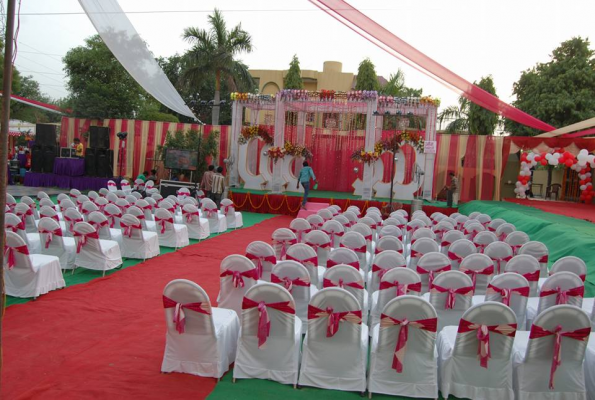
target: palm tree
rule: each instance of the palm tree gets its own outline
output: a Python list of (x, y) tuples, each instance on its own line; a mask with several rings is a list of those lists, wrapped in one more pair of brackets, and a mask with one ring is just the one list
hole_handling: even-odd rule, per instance
[(254, 81), (249, 72), (247, 66), (235, 58), (240, 52), (252, 52), (252, 45), (251, 36), (241, 28), (241, 23), (228, 32), (223, 16), (220, 11), (215, 9), (213, 14), (208, 17), (210, 29), (208, 30), (191, 27), (184, 29), (183, 38), (193, 45), (185, 56), (185, 65), (182, 75), (182, 82), (189, 86), (197, 87), (202, 80), (215, 77), (215, 92), (212, 111), (212, 125), (219, 125), (220, 98), (221, 84), (222, 79), (226, 81), (230, 90), (235, 91), (245, 88), (250, 91), (254, 86)]
[(460, 95), (458, 102), (458, 106), (453, 105), (446, 108), (438, 114), (439, 129), (442, 129), (442, 124), (447, 121), (449, 121), (446, 127), (445, 132), (450, 134), (460, 132), (468, 132), (469, 126), (469, 121), (468, 117), (470, 102), (464, 97)]

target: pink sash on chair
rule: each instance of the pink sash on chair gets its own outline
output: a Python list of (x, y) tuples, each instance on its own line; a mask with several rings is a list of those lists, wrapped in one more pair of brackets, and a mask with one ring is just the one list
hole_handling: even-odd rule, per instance
[(508, 262), (513, 258), (512, 254), (511, 256), (503, 257), (502, 258), (490, 257), (492, 261), (493, 261), (497, 268), (497, 274), (500, 274), (501, 272), (501, 263), (504, 262)]
[(207, 218), (212, 218), (217, 215), (217, 209), (215, 208), (205, 208), (207, 207), (203, 208), (203, 212), (205, 213)]
[(554, 377), (558, 366), (561, 365), (562, 359), (561, 345), (562, 343), (562, 337), (564, 337), (585, 342), (587, 342), (591, 331), (590, 327), (579, 329), (572, 331), (562, 332), (562, 325), (557, 325), (555, 329), (552, 332), (534, 324), (531, 327), (529, 339), (541, 338), (553, 335), (555, 336), (554, 341), (554, 348), (550, 373), (549, 386), (549, 390), (554, 390)]
[(128, 237), (131, 238), (133, 231), (133, 229), (137, 229), (142, 230), (142, 226), (140, 223), (137, 225), (129, 225), (121, 221), (120, 223), (120, 227), (124, 230), (123, 234)]
[(110, 228), (114, 228), (115, 224), (115, 220), (116, 218), (120, 218), (122, 217), (122, 213), (117, 213), (119, 214), (109, 214), (106, 216), (109, 221), (110, 225)]
[(287, 277), (280, 277), (273, 273), (271, 276), (271, 283), (279, 284), (283, 286), (291, 293), (294, 285), (295, 286), (309, 287), (311, 284), (309, 277), (307, 277), (291, 279)]
[(29, 251), (27, 245), (22, 245), (24, 246), (5, 246), (5, 250), (4, 253), (7, 260), (8, 270), (12, 270), (16, 263), (15, 255), (14, 253), (15, 251), (21, 254), (25, 255), (29, 255)]
[(339, 331), (340, 323), (342, 321), (350, 322), (356, 324), (361, 325), (362, 321), (362, 311), (360, 310), (340, 312), (335, 313), (332, 307), (327, 307), (325, 311), (310, 304), (308, 307), (308, 320), (323, 318), (328, 318), (326, 337), (332, 337)]
[(348, 248), (352, 250), (357, 253), (365, 253), (367, 250), (367, 245), (364, 245), (360, 247), (356, 248), (348, 247), (342, 243), (341, 242), (340, 247), (344, 248)]
[(199, 216), (199, 212), (198, 210), (193, 212), (185, 211), (182, 208), (182, 214), (185, 219), (186, 219), (186, 223), (191, 223), (195, 215), (198, 220)]
[(456, 261), (460, 263), (462, 261), (464, 257), (460, 256), (454, 252), (448, 251), (448, 256), (451, 261)]
[(494, 274), (494, 267), (495, 266), (491, 265), (489, 266), (484, 268), (480, 270), (474, 270), (464, 267), (459, 267), (460, 271), (466, 273), (464, 274), (470, 275), (473, 283), (473, 288), (475, 291), (476, 283), (476, 279), (477, 275), (484, 275), (488, 276)]
[(506, 336), (514, 338), (517, 328), (517, 324), (485, 325), (472, 323), (466, 320), (461, 319), (459, 324), (458, 333), (464, 333), (473, 331), (477, 331), (476, 335), (479, 343), (477, 353), (480, 360), (480, 366), (484, 368), (488, 368), (488, 362), (491, 355), (489, 343), (490, 337), (490, 332), (497, 333)]
[(436, 269), (430, 270), (428, 270), (418, 265), (416, 267), (416, 272), (421, 275), (426, 274), (428, 274), (428, 278), (429, 288), (432, 288), (433, 284), (433, 281), (437, 273), (451, 270), (451, 266), (449, 265), (443, 266)]
[(259, 279), (257, 268), (253, 268), (243, 272), (230, 270), (226, 270), (220, 274), (220, 277), (232, 276), (233, 284), (235, 288), (241, 287), (242, 289), (245, 285), (244, 278), (252, 279), (256, 281)]
[(331, 259), (328, 259), (327, 262), (327, 266), (325, 267), (329, 268), (334, 267), (334, 266), (343, 264), (352, 266), (358, 270), (361, 268), (359, 268), (360, 266), (359, 261), (355, 261), (350, 263), (340, 262), (335, 261)]
[(165, 309), (170, 308), (175, 308), (173, 321), (177, 330), (179, 334), (183, 334), (185, 330), (185, 316), (184, 309), (190, 310), (207, 315), (211, 315), (211, 308), (209, 304), (201, 302), (191, 303), (181, 304), (183, 303), (178, 303), (164, 295), (163, 296), (163, 304)]
[(68, 222), (69, 231), (72, 232), (73, 232), (74, 228), (74, 225), (79, 222), (83, 222), (83, 220), (82, 218), (78, 218), (72, 219), (65, 215), (63, 215), (64, 220)]
[(549, 259), (549, 255), (547, 254), (544, 255), (537, 259), (539, 263), (548, 263)]
[(261, 348), (265, 344), (270, 333), (271, 323), (268, 314), (267, 308), (271, 308), (282, 312), (294, 315), (295, 311), (291, 306), (290, 301), (273, 303), (266, 303), (263, 301), (257, 302), (244, 296), (242, 304), (242, 310), (258, 308), (259, 317), (257, 333), (258, 341), (258, 348)]
[(513, 251), (513, 254), (518, 254), (518, 252), (523, 245), (522, 244), (520, 245), (510, 245)]
[(306, 242), (306, 244), (313, 248), (316, 252), (320, 248), (325, 249), (329, 249), (331, 246), (331, 242), (320, 244), (310, 242)]
[(500, 294), (502, 298), (502, 303), (507, 306), (510, 306), (510, 301), (513, 294), (516, 294), (523, 297), (528, 297), (530, 293), (530, 287), (526, 286), (517, 288), (500, 288), (495, 286), (490, 283), (487, 287), (486, 294)]
[(302, 242), (302, 236), (312, 231), (312, 229), (308, 229), (300, 230), (292, 228), (290, 228), (291, 231), (295, 234), (296, 234), (298, 244)]
[(532, 272), (526, 273), (523, 274), (517, 271), (511, 271), (513, 272), (521, 274), (524, 277), (530, 282), (537, 282), (539, 279), (540, 274), (540, 270), (537, 270)]
[(396, 281), (391, 282), (387, 281), (381, 281), (379, 286), (379, 290), (384, 290), (394, 288), (396, 288), (396, 296), (400, 296), (405, 295), (410, 292), (415, 292), (420, 293), (422, 290), (422, 286), (421, 281), (419, 282), (408, 284), (403, 284)]
[(62, 237), (63, 235), (61, 228), (57, 227), (59, 228), (57, 228), (53, 230), (49, 230), (41, 228), (39, 229), (39, 233), (42, 234), (46, 234), (45, 247), (47, 249), (48, 249), (51, 242), (52, 242), (53, 238), (54, 235)]
[(466, 235), (470, 235), (470, 239), (469, 240), (473, 242), (475, 238), (480, 231), (474, 231), (476, 230), (470, 231), (466, 229), (464, 231), (465, 236)]
[(104, 227), (108, 226), (109, 222), (108, 220), (106, 220), (99, 222), (93, 221), (89, 221), (88, 223), (95, 228), (98, 233), (103, 227)]
[(343, 279), (339, 279), (339, 281), (337, 282), (331, 280), (324, 277), (323, 282), (323, 288), (332, 287), (341, 287), (339, 288), (350, 287), (356, 289), (363, 290), (364, 288), (364, 284), (363, 280), (361, 280), (353, 282), (346, 282), (348, 283), (343, 282)]
[(398, 373), (402, 373), (403, 369), (407, 343), (408, 339), (408, 333), (409, 327), (424, 330), (430, 332), (436, 333), (437, 329), (437, 318), (432, 318), (414, 321), (409, 321), (406, 319), (400, 321), (385, 314), (381, 314), (380, 321), (380, 328), (387, 328), (393, 326), (401, 326), (396, 345), (393, 359), (392, 368)]
[(334, 247), (335, 241), (335, 237), (342, 237), (344, 234), (344, 232), (338, 232), (330, 231), (326, 231), (322, 229), (321, 231), (329, 235), (332, 244)]
[(51, 215), (46, 215), (40, 214), (41, 219), (42, 218), (46, 217), (44, 218), (50, 218), (56, 221), (56, 222), (60, 222), (58, 215), (55, 214)]
[(117, 186), (116, 183), (112, 182), (108, 182), (108, 185), (107, 183), (108, 188), (116, 188), (117, 190)]
[(454, 309), (456, 302), (456, 295), (468, 296), (472, 296), (474, 292), (474, 288), (471, 286), (467, 287), (463, 287), (456, 289), (450, 288), (446, 288), (433, 284), (430, 287), (430, 292), (437, 293), (447, 293), (445, 304), (445, 309), (449, 310), (450, 309)]
[(233, 203), (232, 204), (226, 205), (222, 205), (221, 208), (223, 214), (227, 216), (229, 212), (233, 209), (235, 210), (235, 207)]
[(272, 241), (274, 246), (276, 245), (280, 245), (281, 247), (281, 260), (285, 260), (287, 255), (286, 250), (286, 246), (290, 246), (297, 243), (297, 239), (273, 239)]
[(26, 229), (26, 225), (24, 221), (22, 219), (18, 224), (14, 225), (10, 225), (6, 224), (5, 227), (5, 229), (9, 229), (13, 232), (17, 234), (19, 230), (24, 230)]
[(160, 230), (161, 234), (164, 234), (166, 230), (166, 223), (168, 222), (172, 224), (174, 224), (174, 219), (171, 217), (162, 219), (157, 217), (154, 217), (155, 222), (158, 223), (159, 223), (161, 229)]
[(96, 231), (95, 232), (83, 233), (77, 232), (73, 232), (73, 236), (80, 238), (77, 242), (77, 253), (80, 253), (82, 247), (86, 245), (89, 238), (95, 239), (99, 239), (99, 235)]
[(584, 297), (584, 286), (580, 286), (564, 290), (558, 287), (550, 289), (544, 289), (543, 287), (540, 293), (540, 297), (545, 297), (553, 295), (556, 295), (556, 305), (567, 304), (569, 297)]
[(251, 260), (256, 261), (257, 265), (256, 265), (258, 272), (258, 276), (259, 278), (263, 276), (263, 263), (265, 262), (269, 262), (274, 265), (277, 261), (275, 255), (265, 256), (261, 256), (251, 253), (246, 253), (246, 257)]
[(304, 259), (299, 259), (290, 255), (291, 254), (287, 254), (286, 256), (286, 260), (292, 260), (297, 262), (300, 263), (305, 266), (308, 265), (312, 267), (313, 268), (317, 268), (318, 266), (318, 257), (316, 256), (310, 258)]

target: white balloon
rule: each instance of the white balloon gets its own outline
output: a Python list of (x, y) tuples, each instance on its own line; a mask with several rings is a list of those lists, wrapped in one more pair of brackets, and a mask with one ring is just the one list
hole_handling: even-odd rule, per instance
[(586, 149), (582, 149), (581, 151), (580, 149), (579, 155), (586, 155), (584, 156), (588, 155), (588, 151)]
[(592, 176), (591, 172), (588, 172), (584, 175), (587, 177), (591, 177)]
[(535, 153), (531, 152), (529, 154), (528, 152), (527, 158), (530, 162), (531, 161), (534, 159), (535, 155)]
[(545, 156), (546, 159), (549, 160), (552, 158), (552, 154), (551, 153), (547, 153)]
[(554, 158), (551, 163), (554, 167), (555, 166), (559, 165), (559, 160), (555, 158)]
[(581, 185), (580, 188), (580, 190), (584, 191), (587, 187), (586, 185)]
[(586, 174), (579, 174), (579, 176), (580, 180), (584, 180), (586, 178)]
[(561, 153), (555, 153), (553, 154), (554, 158), (559, 159), (561, 157)]
[(587, 181), (586, 186), (592, 186), (592, 182), (588, 182)]
[(585, 167), (587, 163), (586, 160), (581, 160), (583, 161), (579, 161), (577, 165), (578, 165), (582, 168), (581, 169)]

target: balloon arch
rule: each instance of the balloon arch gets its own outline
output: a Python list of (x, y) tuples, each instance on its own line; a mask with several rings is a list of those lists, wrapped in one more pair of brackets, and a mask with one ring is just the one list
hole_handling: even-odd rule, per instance
[[(416, 193), (422, 193), (424, 199), (431, 199), (434, 175), (434, 165), (436, 145), (436, 125), (438, 100), (429, 97), (419, 98), (398, 98), (378, 95), (375, 91), (334, 92), (328, 91), (311, 92), (303, 90), (281, 90), (276, 96), (241, 93), (232, 93), (231, 153), (226, 160), (230, 174), (230, 186), (239, 186), (241, 181), (246, 189), (270, 190), (274, 193), (281, 193), (288, 190), (296, 191), (297, 179), (293, 164), (311, 155), (305, 147), (306, 125), (308, 116), (349, 114), (365, 122), (365, 137), (360, 138), (364, 144), (361, 149), (363, 170), (362, 178), (355, 176), (352, 185), (355, 194), (370, 200), (373, 196), (390, 197), (390, 182), (383, 182), (384, 165), (380, 155), (404, 145), (409, 145), (407, 154), (393, 155), (389, 160), (397, 159), (397, 167), (393, 177), (394, 199), (412, 199)], [(408, 118), (425, 118), (425, 131), (421, 135), (408, 131), (396, 132), (389, 138), (383, 136), (383, 119), (390, 116), (402, 121)], [(286, 133), (286, 117), (288, 112), (297, 117), (297, 132), (291, 144)], [(270, 131), (259, 124), (261, 111), (274, 116), (274, 128)], [(401, 181), (405, 159), (409, 163), (416, 178), (408, 182)], [(249, 149), (256, 141), (262, 141), (262, 155)], [(244, 109), (250, 110), (250, 126), (245, 126)], [(342, 172), (350, 175), (352, 167), (342, 164)], [(248, 167), (259, 162), (258, 174)], [(331, 129), (333, 135), (341, 135), (341, 130), (335, 131)], [(324, 157), (328, 154), (314, 154), (314, 157)], [(357, 176), (360, 168), (353, 168)], [(358, 150), (351, 159), (357, 158)], [(386, 147), (390, 141), (393, 147)]]
[(519, 198), (526, 198), (526, 193), (529, 189), (529, 183), (531, 179), (531, 168), (535, 167), (539, 164), (545, 166), (549, 165), (554, 166), (563, 165), (575, 171), (579, 174), (581, 195), (580, 196), (580, 201), (590, 204), (595, 196), (595, 191), (593, 190), (591, 169), (595, 167), (595, 155), (591, 154), (585, 149), (580, 150), (577, 156), (560, 148), (552, 149), (547, 152), (526, 152), (522, 153), (520, 158), (521, 164), (519, 175), (516, 184), (515, 192)]

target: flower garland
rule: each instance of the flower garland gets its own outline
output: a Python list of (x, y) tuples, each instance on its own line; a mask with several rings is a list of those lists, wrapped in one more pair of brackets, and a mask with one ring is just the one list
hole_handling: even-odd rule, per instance
[(396, 134), (390, 137), (379, 141), (375, 143), (373, 151), (367, 151), (362, 147), (354, 152), (351, 157), (352, 161), (363, 162), (371, 164), (378, 160), (383, 153), (389, 151), (393, 152), (399, 149), (403, 143), (407, 143), (413, 146), (420, 152), (424, 152), (424, 141), (422, 136), (419, 132), (401, 131), (397, 131)]
[(347, 98), (348, 100), (357, 101), (361, 100), (365, 101), (372, 100), (376, 100), (378, 96), (378, 92), (374, 90), (359, 90), (357, 91), (353, 91), (347, 92)]
[(441, 102), (440, 99), (436, 98), (432, 98), (432, 96), (422, 96), (419, 100), (421, 104), (425, 104), (430, 105), (437, 107), (439, 107)]
[(279, 159), (283, 159), (286, 153), (285, 148), (276, 146), (273, 147), (271, 147), (267, 150), (267, 154), (270, 159), (271, 159), (276, 163)]
[(265, 95), (261, 94), (245, 93), (233, 92), (230, 94), (230, 98), (232, 101), (249, 102), (275, 102), (275, 95)]
[[(362, 149), (358, 150), (357, 150), (352, 154), (351, 159), (353, 161), (359, 162), (363, 162), (368, 164), (372, 164), (380, 158), (381, 153), (376, 151), (366, 151)], [(376, 145), (375, 148), (376, 150)]]
[(312, 158), (312, 154), (310, 150), (304, 146), (299, 144), (297, 145), (294, 144), (289, 142), (285, 142), (284, 147), (285, 153), (291, 155), (298, 157), (301, 157), (306, 159), (310, 159)]
[(428, 105), (438, 107), (440, 106), (440, 99), (429, 96), (424, 96), (419, 98), (415, 97), (404, 97), (382, 96), (378, 96), (378, 102), (380, 106), (403, 105), (407, 106)]
[(259, 138), (263, 140), (267, 144), (273, 144), (273, 138), (267, 128), (257, 125), (253, 126), (249, 126), (242, 128), (240, 136), (237, 142), (241, 145), (248, 143), (249, 140), (253, 138)]

